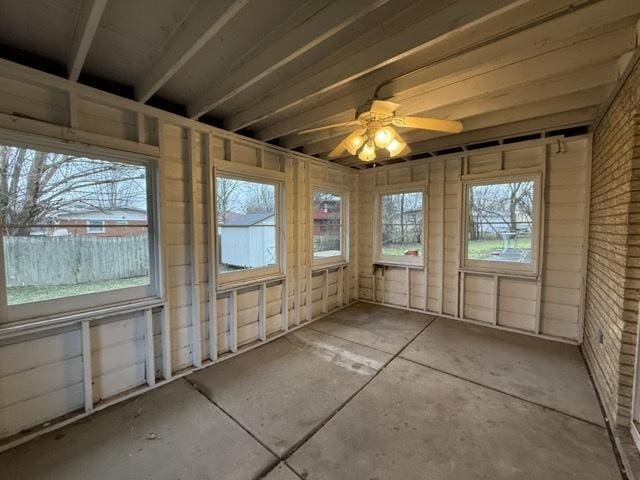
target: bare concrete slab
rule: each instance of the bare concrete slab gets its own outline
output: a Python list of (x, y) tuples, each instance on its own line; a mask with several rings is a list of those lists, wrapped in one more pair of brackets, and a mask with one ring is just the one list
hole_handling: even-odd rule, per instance
[(0, 478), (10, 480), (76, 480), (98, 479), (102, 480), (147, 479), (161, 480), (248, 479), (257, 478), (278, 460), (220, 410), (183, 380), (177, 380), (167, 385), (130, 401), (102, 411), (82, 421), (46, 435), (21, 446), (0, 454)]
[(390, 353), (395, 354), (405, 346), (426, 326), (436, 318), (431, 315), (362, 303), (359, 303), (334, 313), (310, 325), (310, 328)]
[(260, 348), (195, 373), (187, 377), (203, 392), (272, 450), (281, 456), (304, 439), (361, 387), (390, 359), (390, 355), (306, 328), (292, 333)]
[(282, 462), (264, 477), (263, 476), (263, 480), (300, 480), (300, 477), (293, 472), (284, 462)]
[(305, 479), (410, 479), (427, 478), (431, 480), (525, 479), (530, 480), (620, 480), (620, 475), (606, 429), (434, 370), (398, 358), (393, 361), (343, 409), (287, 460), (288, 464)]
[(604, 420), (583, 359), (577, 346), (556, 342), (446, 319), (439, 318), (407, 348), (400, 356), (432, 367), (549, 407), (603, 426)]

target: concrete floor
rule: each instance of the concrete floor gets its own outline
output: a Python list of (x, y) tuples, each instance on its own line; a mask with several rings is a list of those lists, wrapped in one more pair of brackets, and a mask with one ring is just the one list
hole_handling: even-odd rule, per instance
[(111, 408), (0, 455), (0, 479), (32, 479), (242, 479), (294, 480), (299, 479), (555, 479), (605, 480), (622, 478), (579, 348), (420, 314), (359, 303), (253, 351), (200, 371), (135, 399)]

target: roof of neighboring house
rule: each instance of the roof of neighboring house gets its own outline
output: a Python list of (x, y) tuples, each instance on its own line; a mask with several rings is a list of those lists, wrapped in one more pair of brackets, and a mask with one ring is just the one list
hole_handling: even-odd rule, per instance
[(94, 208), (72, 212), (60, 213), (54, 216), (58, 219), (71, 220), (146, 220), (147, 212), (145, 209), (141, 209), (128, 207), (124, 207), (120, 208), (95, 209)]
[(226, 220), (224, 224), (219, 225), (223, 227), (232, 225), (237, 226), (249, 226), (254, 225), (274, 216), (274, 213), (253, 213), (251, 214), (246, 214), (238, 215)]
[(82, 210), (77, 210), (73, 212), (60, 213), (56, 215), (59, 217), (72, 217), (78, 215), (82, 215), (90, 213), (106, 213), (123, 212), (142, 213), (146, 213), (146, 209), (135, 208), (131, 207), (121, 207), (119, 208), (110, 208), (100, 209), (94, 208)]

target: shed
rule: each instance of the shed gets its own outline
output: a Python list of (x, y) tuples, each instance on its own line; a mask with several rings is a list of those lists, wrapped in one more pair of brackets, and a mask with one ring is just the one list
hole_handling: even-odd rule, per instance
[(238, 268), (256, 268), (276, 264), (276, 232), (275, 215), (271, 213), (250, 213), (252, 214), (236, 215), (227, 219), (223, 224), (219, 224), (221, 262), (225, 267)]

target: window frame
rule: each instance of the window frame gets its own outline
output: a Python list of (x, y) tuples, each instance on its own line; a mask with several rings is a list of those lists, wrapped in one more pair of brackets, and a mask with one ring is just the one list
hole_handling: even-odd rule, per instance
[[(281, 173), (257, 168), (249, 168), (245, 165), (234, 165), (230, 162), (222, 168), (217, 161), (212, 173), (212, 197), (214, 201), (214, 224), (215, 254), (216, 258), (215, 267), (217, 287), (220, 291), (232, 284), (246, 282), (259, 279), (267, 281), (271, 278), (281, 277), (285, 270), (284, 252), (286, 252), (285, 235), (286, 229), (284, 225), (285, 199), (286, 198), (284, 177)], [(217, 233), (219, 228), (217, 205), (215, 201), (217, 180), (219, 176), (242, 181), (275, 185), (275, 197), (276, 261), (276, 265), (226, 272), (220, 272), (220, 247)]]
[[(374, 264), (383, 265), (421, 268), (425, 268), (425, 254), (427, 247), (427, 223), (426, 218), (428, 195), (428, 189), (422, 184), (418, 185), (400, 186), (391, 186), (376, 189), (375, 198), (375, 206), (374, 229), (373, 236), (374, 240), (373, 245), (374, 252), (373, 253)], [(417, 257), (401, 255), (382, 255), (382, 197), (384, 196), (405, 193), (420, 193), (422, 196), (422, 255)]]
[[(349, 219), (348, 215), (349, 209), (349, 193), (347, 189), (333, 185), (329, 185), (320, 183), (314, 183), (311, 189), (311, 193), (309, 205), (310, 219), (310, 247), (311, 263), (314, 268), (324, 268), (341, 265), (348, 263), (349, 255), (348, 229)], [(328, 257), (315, 257), (313, 237), (315, 226), (314, 207), (314, 197), (316, 192), (326, 193), (339, 196), (341, 200), (340, 219), (340, 255), (336, 255)]]
[(20, 148), (82, 156), (98, 160), (141, 166), (146, 167), (147, 209), (147, 217), (149, 249), (149, 284), (99, 292), (68, 296), (13, 305), (8, 305), (4, 253), (4, 224), (0, 221), (0, 324), (18, 322), (27, 324), (37, 322), (43, 319), (53, 319), (85, 312), (99, 311), (128, 304), (153, 300), (163, 301), (163, 288), (164, 282), (161, 261), (162, 256), (160, 232), (158, 220), (160, 203), (158, 192), (159, 183), (157, 157), (103, 147), (64, 141), (39, 135), (0, 129), (0, 144)]
[[(461, 184), (462, 190), (462, 202), (460, 226), (460, 234), (461, 238), (460, 247), (460, 265), (462, 270), (472, 272), (504, 274), (508, 274), (535, 277), (539, 276), (540, 268), (540, 237), (542, 230), (543, 216), (542, 200), (544, 196), (543, 185), (543, 174), (538, 170), (523, 170), (525, 171), (513, 172), (505, 171), (501, 173), (480, 174), (463, 176)], [(533, 181), (534, 186), (533, 199), (533, 223), (531, 239), (531, 262), (526, 264), (515, 262), (506, 262), (472, 259), (467, 259), (468, 237), (468, 204), (470, 188), (475, 186), (492, 185)]]

